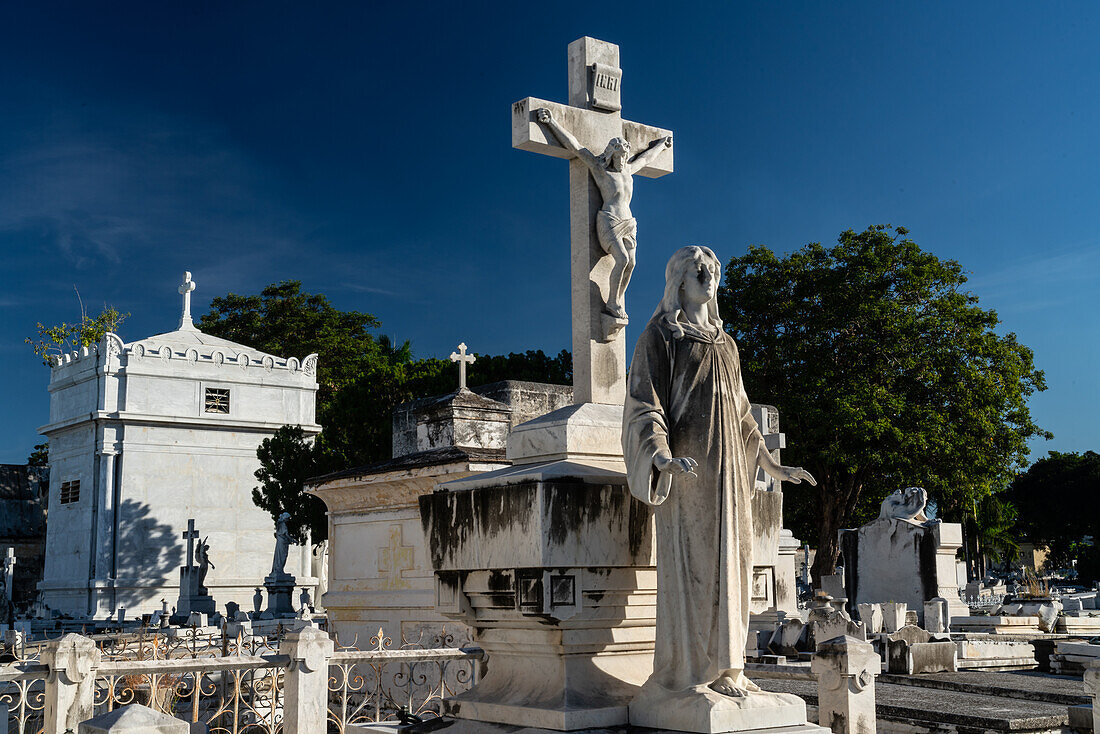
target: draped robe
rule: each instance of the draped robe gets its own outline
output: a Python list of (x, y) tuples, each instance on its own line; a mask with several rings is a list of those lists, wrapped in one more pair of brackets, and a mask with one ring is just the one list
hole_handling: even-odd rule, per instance
[[(737, 348), (733, 340), (719, 328), (711, 332), (683, 323), (684, 335), (675, 338), (662, 316), (654, 316), (641, 335), (631, 363), (623, 427), (623, 445), (631, 494), (654, 507), (657, 549), (657, 628), (653, 675), (646, 684), (677, 692), (708, 684), (728, 670), (742, 671), (749, 619), (753, 537), (751, 496), (762, 439), (743, 386)], [(673, 457), (690, 457), (698, 461), (697, 476), (659, 472), (653, 465), (653, 457), (662, 451)]]

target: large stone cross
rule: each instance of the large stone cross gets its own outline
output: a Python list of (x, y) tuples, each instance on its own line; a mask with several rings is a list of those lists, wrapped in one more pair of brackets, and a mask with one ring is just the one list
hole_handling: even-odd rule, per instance
[(450, 360), (454, 362), (458, 362), (459, 368), (459, 389), (463, 390), (467, 389), (467, 379), (466, 372), (467, 364), (473, 364), (476, 360), (476, 356), (467, 354), (467, 345), (461, 342), (458, 346), (458, 352), (450, 354)]
[(178, 291), (183, 297), (183, 310), (179, 327), (181, 329), (194, 327), (190, 309), (191, 301), (191, 292), (195, 290), (196, 286), (189, 271), (185, 271), (184, 276), (184, 282), (179, 286)]
[(194, 541), (199, 537), (199, 533), (195, 529), (195, 519), (189, 519), (187, 525), (187, 530), (182, 534), (182, 538), (187, 541), (187, 545), (186, 568), (191, 569), (194, 564)]
[[(535, 111), (544, 107), (584, 146), (598, 156), (613, 137), (623, 137), (637, 154), (647, 149), (653, 141), (672, 135), (670, 131), (621, 119), (621, 70), (619, 66), (619, 49), (617, 45), (584, 36), (568, 46), (568, 106), (530, 97), (512, 104), (512, 145), (519, 149), (569, 159), (570, 201), (572, 333), (575, 404), (591, 402), (622, 405), (625, 397), (626, 357), (625, 330), (608, 324), (604, 310), (613, 259), (602, 249), (595, 227), (596, 215), (603, 203), (601, 195), (586, 167), (571, 151), (561, 146), (547, 127), (535, 120)], [(673, 172), (673, 151), (669, 148), (639, 172), (641, 176), (655, 178)], [(644, 248), (642, 262), (665, 263), (668, 253)], [(646, 223), (643, 215), (641, 222), (643, 242)]]

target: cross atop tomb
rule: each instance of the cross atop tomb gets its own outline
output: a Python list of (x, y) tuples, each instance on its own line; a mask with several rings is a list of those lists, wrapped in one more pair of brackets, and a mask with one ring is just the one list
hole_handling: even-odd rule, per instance
[(183, 297), (183, 309), (179, 329), (195, 328), (192, 320), (190, 307), (191, 303), (191, 292), (195, 290), (196, 286), (189, 271), (185, 271), (184, 276), (184, 282), (179, 286), (178, 291)]
[(186, 566), (189, 570), (194, 564), (194, 549), (195, 551), (194, 541), (199, 538), (199, 534), (195, 527), (195, 519), (189, 519), (187, 525), (187, 530), (182, 534), (182, 538), (187, 541), (187, 547)]
[[(568, 106), (530, 97), (512, 104), (512, 146), (518, 149), (569, 159), (570, 201), (572, 330), (575, 405), (589, 402), (622, 405), (625, 399), (626, 379), (625, 317), (610, 285), (619, 263), (603, 248), (597, 229), (597, 215), (604, 203), (601, 192), (580, 155), (563, 146), (557, 132), (537, 118), (540, 110), (547, 110), (550, 117), (592, 155), (600, 156), (615, 137), (624, 140), (630, 150), (640, 154), (649, 151), (636, 174), (656, 179), (673, 171), (673, 157), (670, 131), (621, 119), (621, 74), (618, 45), (584, 36), (568, 46)], [(643, 259), (664, 264), (668, 253), (643, 248)], [(615, 228), (630, 223), (617, 222)]]
[(451, 353), (450, 357), (451, 361), (458, 362), (459, 366), (459, 390), (463, 390), (467, 389), (467, 383), (466, 370), (467, 364), (473, 364), (476, 360), (476, 356), (467, 354), (467, 345), (460, 342), (457, 353)]

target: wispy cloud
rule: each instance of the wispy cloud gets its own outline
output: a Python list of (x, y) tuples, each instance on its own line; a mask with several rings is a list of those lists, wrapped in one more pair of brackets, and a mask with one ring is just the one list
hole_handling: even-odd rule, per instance
[(1059, 307), (1076, 298), (1083, 288), (1093, 289), (1100, 276), (1100, 242), (1089, 242), (1056, 248), (1046, 248), (1034, 256), (1014, 261), (1011, 265), (975, 273), (968, 282), (968, 289), (982, 297), (991, 297), (1002, 301), (1008, 309), (1018, 312), (1040, 311)]
[(403, 294), (393, 290), (357, 283), (340, 282), (339, 287), (342, 289), (354, 292), (369, 293), (396, 297)]
[(170, 252), (182, 248), (230, 254), (245, 244), (274, 253), (294, 245), (295, 233), (305, 230), (271, 197), (273, 175), (216, 126), (201, 120), (174, 118), (144, 110), (119, 109), (103, 111), (95, 129), (69, 122), (57, 122), (21, 140), (10, 140), (0, 148), (0, 166), (6, 173), (0, 188), (0, 233), (40, 243), (69, 265), (80, 269), (98, 264), (124, 265), (135, 252), (156, 247)]

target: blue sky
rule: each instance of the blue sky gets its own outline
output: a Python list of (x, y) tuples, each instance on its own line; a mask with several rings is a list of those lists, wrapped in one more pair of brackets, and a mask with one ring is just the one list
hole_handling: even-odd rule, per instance
[(194, 272), (196, 316), (219, 294), (256, 292), (275, 280), (298, 279), (342, 308), (373, 312), (393, 338), (410, 340), (418, 356), (446, 356), (460, 340), (482, 353), (569, 348), (567, 172), (564, 162), (510, 149), (509, 106), (526, 95), (566, 101), (566, 44), (585, 34), (621, 44), (624, 116), (675, 131), (677, 171), (659, 180), (638, 180), (633, 208), (639, 220), (639, 261), (627, 307), (646, 314), (659, 297), (664, 263), (681, 244), (707, 243), (725, 260), (758, 243), (784, 252), (878, 222), (906, 226), (922, 247), (964, 264), (973, 292), (1034, 350), (1050, 389), (1032, 400), (1033, 416), (1056, 436), (1035, 449), (1100, 450), (1100, 318), (1100, 250), (1094, 213), (1099, 199), (1100, 12), (1094, 4), (894, 2), (600, 3), (521, 6), (514, 3), (6, 3), (0, 12), (0, 353), (7, 368), (1, 388), (0, 462), (23, 462), (48, 416), (47, 373), (23, 342), (38, 321), (53, 323), (77, 318), (75, 287), (93, 313), (107, 303), (132, 314), (121, 334), (128, 341), (171, 329), (179, 316), (178, 284), (184, 269)]

